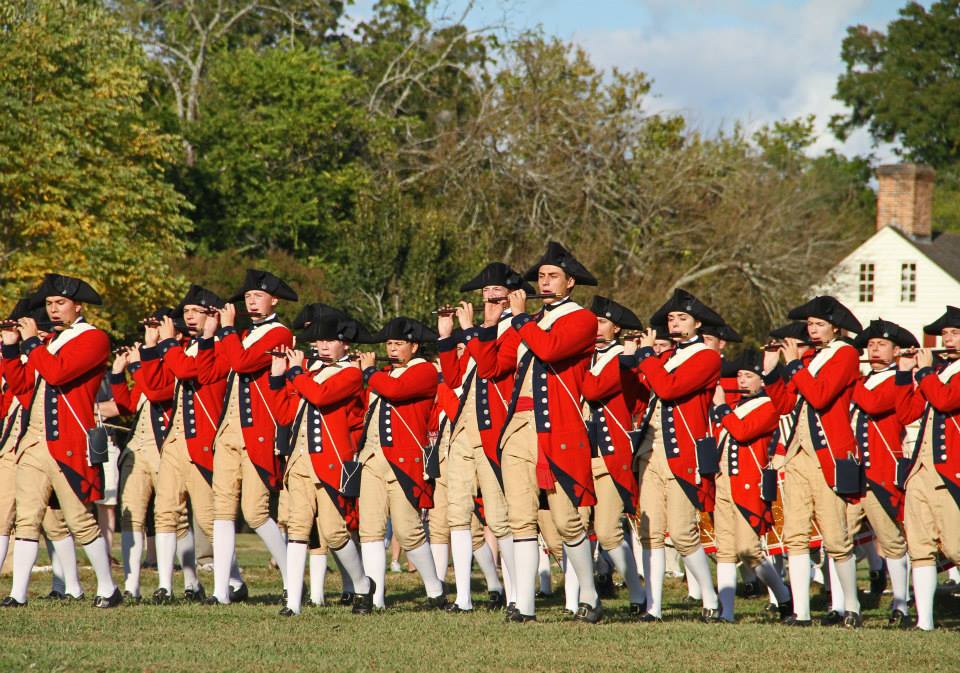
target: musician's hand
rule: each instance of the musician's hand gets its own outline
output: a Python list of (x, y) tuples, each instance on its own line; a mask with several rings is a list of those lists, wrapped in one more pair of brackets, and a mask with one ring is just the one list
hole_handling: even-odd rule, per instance
[[(176, 329), (173, 320), (170, 316), (165, 316), (160, 320), (159, 325), (156, 329), (156, 336), (158, 340), (163, 340), (174, 339), (176, 334)], [(154, 332), (153, 328), (147, 328), (145, 331), (145, 343), (148, 347), (156, 345), (159, 341), (151, 343), (151, 332)]]
[(626, 339), (623, 344), (623, 355), (633, 355), (637, 352), (639, 343), (638, 339)]
[(453, 317), (452, 313), (445, 312), (442, 310), (438, 313), (437, 322), (437, 331), (440, 338), (447, 338), (451, 336), (453, 331)]
[(144, 344), (148, 347), (156, 346), (159, 341), (160, 333), (159, 326), (145, 326), (144, 333)]
[(917, 355), (915, 351), (911, 356), (904, 355), (900, 355), (897, 365), (899, 371), (905, 371), (909, 372), (916, 368), (917, 364)]
[(473, 304), (462, 300), (456, 309), (456, 313), (461, 329), (466, 330), (471, 329), (474, 325), (474, 309)]
[(930, 348), (922, 348), (917, 351), (916, 359), (918, 368), (932, 367), (933, 362), (933, 354)]
[(484, 315), (483, 322), (483, 327), (489, 327), (497, 325), (499, 322), (507, 305), (507, 301), (498, 301), (490, 302), (484, 301), (483, 310)]
[(281, 376), (286, 372), (289, 353), (289, 350), (286, 356), (282, 355), (271, 355), (271, 368), (270, 372), (271, 376)]
[(216, 309), (216, 312), (212, 312), (208, 314), (204, 322), (202, 332), (202, 337), (208, 339), (214, 337), (219, 327), (220, 321), (220, 311)]
[(288, 349), (287, 352), (287, 358), (291, 367), (303, 367), (305, 356), (304, 350)]
[(776, 350), (764, 350), (763, 357), (763, 372), (766, 374), (774, 370), (778, 364), (780, 359), (780, 350), (779, 346)]
[(38, 330), (36, 322), (33, 318), (26, 317), (19, 320), (19, 329), (21, 337), (25, 340), (34, 337), (38, 336)]
[(783, 356), (784, 362), (789, 362), (800, 359), (799, 351), (800, 341), (797, 339), (789, 337), (784, 339), (784, 343), (781, 352)]
[(114, 374), (120, 374), (125, 370), (129, 361), (129, 349), (125, 348), (116, 355), (112, 364), (111, 371)]
[(715, 388), (713, 399), (713, 403), (714, 407), (726, 404), (726, 400), (725, 393), (720, 382), (718, 382)]
[(20, 339), (19, 326), (11, 328), (5, 328), (0, 332), (0, 336), (4, 345), (12, 345), (18, 343)]
[(365, 370), (370, 367), (374, 367), (376, 363), (376, 354), (373, 352), (362, 352), (359, 356), (359, 362), (361, 370)]
[(508, 300), (512, 314), (515, 316), (525, 312), (526, 297), (526, 293), (522, 288), (508, 293)]
[(653, 327), (649, 327), (642, 332), (638, 344), (640, 348), (653, 348), (656, 340), (656, 332)]
[(236, 306), (232, 303), (226, 303), (223, 308), (219, 310), (220, 322), (221, 326), (226, 327), (232, 327), (235, 325), (236, 317)]
[(140, 347), (143, 345), (139, 342), (135, 342), (133, 346), (127, 350), (127, 358), (129, 363), (141, 362)]

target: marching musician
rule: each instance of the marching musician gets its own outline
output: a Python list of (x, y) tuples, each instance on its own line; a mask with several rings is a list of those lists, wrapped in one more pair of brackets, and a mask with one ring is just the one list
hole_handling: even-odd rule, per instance
[(360, 365), (367, 388), (367, 412), (358, 461), (362, 464), (359, 501), (359, 528), (363, 566), (375, 585), (374, 608), (384, 609), (386, 562), (384, 543), (388, 515), (401, 547), (420, 575), (427, 594), (426, 608), (443, 609), (447, 602), (419, 511), (433, 507), (433, 480), (439, 473), (438, 455), (435, 473), (431, 473), (433, 464), (428, 437), (428, 428), (438, 384), (438, 373), (435, 366), (419, 355), (423, 343), (436, 341), (437, 335), (419, 321), (404, 316), (391, 319), (372, 339), (372, 343), (384, 342), (392, 365), (382, 370), (377, 368), (375, 353), (360, 353)]
[(772, 523), (771, 503), (764, 500), (761, 488), (764, 472), (780, 440), (779, 412), (762, 389), (763, 358), (760, 352), (748, 348), (730, 363), (736, 374), (737, 403), (733, 407), (727, 403), (727, 393), (722, 384), (718, 384), (714, 396), (713, 414), (722, 427), (719, 439), (720, 457), (720, 472), (716, 479), (716, 500), (714, 514), (714, 526), (717, 543), (717, 570), (719, 599), (724, 620), (733, 622), (736, 585), (736, 570), (738, 562), (750, 567), (761, 581), (775, 594), (781, 618), (792, 615), (790, 594), (777, 570), (761, 549), (760, 539)]
[(642, 545), (647, 608), (643, 621), (656, 622), (662, 621), (662, 590), (665, 567), (665, 538), (668, 532), (687, 569), (694, 577), (701, 590), (703, 603), (701, 619), (710, 622), (720, 620), (718, 601), (700, 535), (699, 512), (713, 510), (714, 478), (718, 459), (709, 416), (709, 407), (721, 370), (720, 355), (705, 344), (699, 333), (701, 326), (724, 324), (721, 317), (687, 291), (677, 288), (671, 298), (651, 317), (650, 324), (667, 324), (675, 347), (659, 355), (653, 349), (657, 333), (652, 329), (645, 331), (638, 344), (626, 342), (620, 366), (638, 372), (652, 393), (642, 429), (643, 437), (638, 451), (639, 495), (639, 537)]
[[(286, 543), (276, 521), (270, 517), (269, 495), (280, 487), (282, 476), (276, 448), (277, 423), (267, 403), (271, 362), (269, 351), (292, 347), (292, 332), (278, 320), (276, 307), (280, 300), (298, 301), (297, 293), (278, 277), (267, 271), (248, 269), (242, 286), (219, 311), (220, 327), (217, 333), (218, 340), (201, 339), (197, 356), (201, 379), (218, 380), (227, 375), (227, 392), (223, 415), (215, 440), (213, 485), (214, 499), (214, 593), (209, 602), (223, 604), (230, 603), (229, 582), (235, 551), (235, 522), (238, 504), (248, 525), (256, 532), (278, 565), (286, 592)], [(237, 311), (234, 303), (242, 300), (253, 325), (241, 331), (235, 326)]]
[(807, 321), (808, 339), (819, 347), (812, 356), (801, 359), (799, 340), (787, 337), (781, 351), (785, 365), (768, 372), (764, 380), (767, 391), (780, 411), (799, 405), (796, 430), (782, 460), (786, 468), (784, 496), (784, 537), (789, 553), (789, 570), (794, 612), (783, 623), (794, 626), (809, 626), (811, 622), (809, 602), (810, 572), (809, 538), (814, 520), (819, 525), (826, 551), (834, 560), (845, 603), (844, 626), (858, 629), (862, 622), (856, 588), (856, 572), (852, 535), (847, 526), (846, 511), (847, 501), (860, 495), (859, 468), (856, 443), (851, 426), (849, 412), (854, 387), (859, 376), (859, 356), (857, 350), (841, 337), (842, 329), (857, 333), (863, 328), (854, 315), (833, 296), (818, 296), (788, 313), (790, 319)]
[[(947, 306), (945, 313), (932, 323), (924, 327), (925, 334), (940, 335), (947, 357), (935, 365), (932, 350), (923, 348), (915, 356), (899, 358), (896, 385), (901, 395), (898, 401), (898, 412), (904, 409), (909, 418), (919, 409), (922, 416), (921, 427), (911, 456), (904, 466), (909, 472), (904, 481), (906, 493), (904, 512), (905, 533), (912, 569), (917, 615), (916, 628), (926, 631), (934, 630), (933, 607), (937, 584), (937, 558), (939, 552), (955, 564), (960, 564), (960, 441), (960, 378), (956, 377), (960, 364), (957, 352), (960, 347), (960, 308)], [(916, 367), (917, 395), (911, 396), (910, 373)]]
[(26, 422), (27, 426), (19, 446), (16, 479), (16, 538), (14, 548), (14, 573), (11, 594), (1, 602), (4, 607), (26, 606), (30, 576), (37, 557), (40, 526), (51, 499), (56, 498), (71, 533), (84, 549), (97, 577), (97, 589), (94, 608), (114, 608), (122, 602), (122, 595), (111, 578), (109, 551), (89, 506), (102, 496), (102, 461), (106, 459), (106, 450), (96, 438), (94, 404), (110, 352), (108, 335), (84, 320), (84, 305), (100, 305), (103, 299), (83, 280), (57, 274), (47, 274), (34, 296), (35, 307), (45, 305), (49, 319), (56, 324), (52, 336), (41, 341), (36, 321), (31, 317), (20, 318), (19, 331), (26, 363), (21, 362), (16, 342), (3, 331), (5, 376), (18, 390), (38, 380)]
[(269, 401), (279, 424), (291, 425), (290, 456), (287, 462), (284, 479), (289, 497), (287, 560), (288, 596), (280, 615), (285, 616), (300, 614), (304, 572), (311, 532), (315, 524), (320, 538), (330, 551), (337, 556), (350, 577), (355, 593), (353, 612), (366, 615), (373, 610), (374, 581), (365, 576), (359, 549), (350, 535), (346, 521), (348, 500), (356, 497), (348, 487), (351, 471), (357, 471), (355, 439), (351, 432), (352, 418), (363, 405), (361, 371), (349, 358), (350, 344), (369, 340), (370, 336), (360, 324), (345, 315), (332, 313), (312, 322), (301, 334), (301, 339), (314, 346), (318, 358), (307, 365), (303, 350), (287, 350), (286, 357), (273, 355)]

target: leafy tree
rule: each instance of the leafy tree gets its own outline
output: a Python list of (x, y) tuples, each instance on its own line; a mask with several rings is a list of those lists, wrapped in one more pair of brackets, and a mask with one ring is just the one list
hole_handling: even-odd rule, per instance
[(861, 25), (849, 27), (840, 52), (847, 68), (838, 81), (835, 97), (851, 109), (849, 114), (837, 116), (832, 120), (832, 129), (843, 140), (855, 129), (865, 127), (877, 142), (898, 142), (903, 147), (899, 152), (911, 160), (927, 163), (937, 168), (952, 166), (960, 159), (960, 0), (937, 0), (927, 9), (918, 2), (910, 2), (899, 11), (900, 18), (888, 24), (886, 33), (871, 30)]
[(164, 178), (176, 148), (176, 138), (158, 132), (142, 112), (145, 58), (139, 43), (123, 32), (119, 23), (96, 3), (79, 0), (1, 0), (0, 5), (0, 259), (2, 263), (0, 295), (12, 301), (33, 286), (45, 272), (54, 271), (85, 278), (104, 295), (106, 306), (94, 312), (115, 333), (127, 332), (144, 312), (173, 299), (185, 283), (178, 272), (189, 222), (180, 214), (187, 204)]

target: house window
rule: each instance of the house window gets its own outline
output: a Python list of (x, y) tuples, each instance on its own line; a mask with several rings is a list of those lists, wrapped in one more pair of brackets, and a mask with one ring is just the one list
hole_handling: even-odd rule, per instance
[(874, 274), (875, 268), (873, 263), (861, 263), (859, 269), (859, 303), (872, 303), (874, 300)]
[(916, 263), (902, 263), (901, 268), (901, 278), (900, 301), (903, 303), (916, 303)]

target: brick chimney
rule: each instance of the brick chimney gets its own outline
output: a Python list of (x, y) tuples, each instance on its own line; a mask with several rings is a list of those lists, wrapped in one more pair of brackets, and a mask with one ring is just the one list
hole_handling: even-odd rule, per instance
[(877, 217), (877, 231), (886, 226), (892, 226), (914, 239), (929, 240), (931, 236), (931, 226), (932, 204), (935, 171), (930, 166), (908, 163), (879, 166), (877, 170), (878, 188)]

